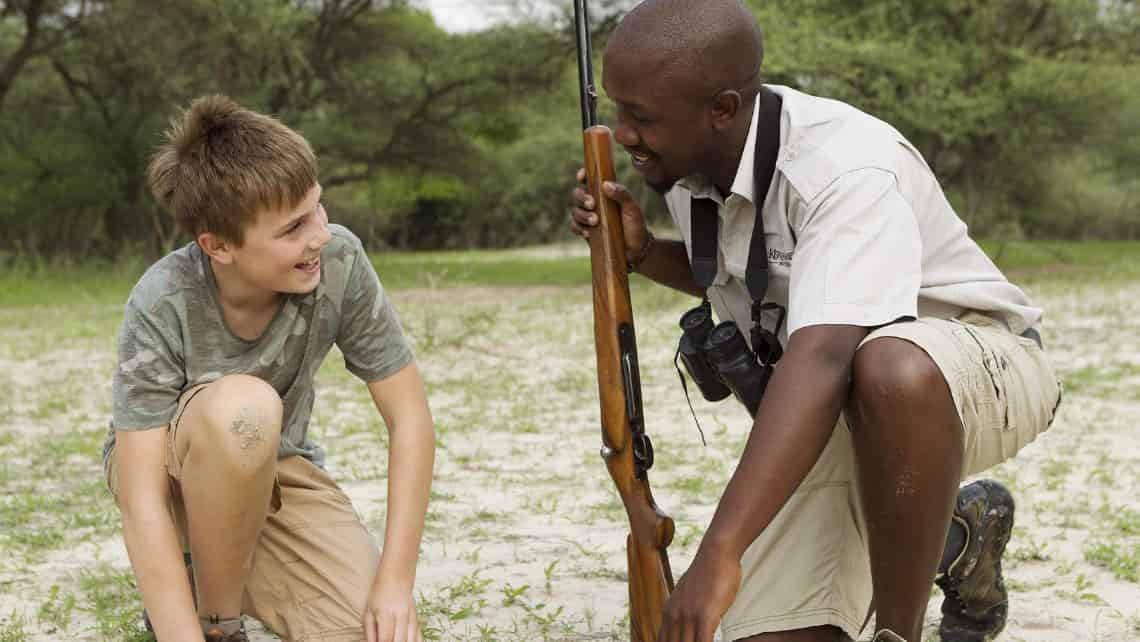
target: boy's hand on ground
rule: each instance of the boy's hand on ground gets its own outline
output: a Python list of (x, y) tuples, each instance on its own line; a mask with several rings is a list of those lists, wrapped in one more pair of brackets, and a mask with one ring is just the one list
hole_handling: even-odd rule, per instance
[(410, 589), (395, 586), (378, 580), (374, 585), (368, 599), (364, 614), (364, 626), (367, 642), (422, 642), (422, 637), (417, 617), (416, 604)]
[(742, 576), (740, 561), (729, 555), (702, 549), (698, 553), (689, 569), (681, 578), (664, 606), (661, 629), (657, 638), (658, 642), (713, 642), (715, 630), (734, 599), (740, 587)]
[[(621, 211), (622, 227), (625, 238), (627, 256), (635, 256), (644, 249), (649, 239), (649, 235), (641, 208), (631, 193), (621, 184), (614, 182), (607, 182), (603, 187), (604, 195), (618, 202)], [(585, 169), (579, 169), (576, 177), (578, 185), (572, 193), (573, 207), (570, 224), (571, 232), (588, 240), (592, 228), (596, 227), (599, 221), (595, 211), (596, 205), (588, 190)]]

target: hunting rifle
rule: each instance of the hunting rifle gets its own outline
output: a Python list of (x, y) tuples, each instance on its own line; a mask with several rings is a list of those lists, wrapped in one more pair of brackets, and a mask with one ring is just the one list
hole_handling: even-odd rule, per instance
[(586, 0), (575, 0), (575, 16), (587, 188), (595, 203), (599, 223), (589, 236), (592, 274), (596, 356), (603, 443), (601, 454), (621, 496), (630, 524), (627, 547), (631, 642), (656, 642), (664, 603), (674, 585), (666, 550), (674, 535), (674, 522), (657, 507), (651, 493), (647, 473), (653, 463), (652, 444), (645, 432), (637, 353), (629, 290), (626, 252), (619, 203), (602, 195), (602, 182), (615, 180), (611, 131), (598, 123)]

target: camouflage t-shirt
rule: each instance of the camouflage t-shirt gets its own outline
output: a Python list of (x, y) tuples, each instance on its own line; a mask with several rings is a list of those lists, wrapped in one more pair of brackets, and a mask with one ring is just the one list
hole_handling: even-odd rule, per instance
[(357, 237), (340, 225), (329, 225), (331, 238), (321, 251), (321, 280), (312, 293), (288, 295), (261, 336), (251, 341), (236, 337), (225, 323), (208, 257), (193, 243), (173, 252), (150, 267), (130, 293), (118, 339), (118, 365), (114, 375), (111, 429), (104, 448), (104, 458), (113, 447), (115, 430), (132, 431), (165, 426), (173, 417), (180, 394), (195, 385), (211, 382), (229, 374), (247, 374), (268, 382), (282, 398), (284, 413), (279, 456), (301, 455), (323, 466), (324, 450), (306, 437), (315, 396), (313, 377), (335, 342), (344, 355), (346, 368), (366, 383), (382, 379), (409, 364), (414, 358), (395, 311)]

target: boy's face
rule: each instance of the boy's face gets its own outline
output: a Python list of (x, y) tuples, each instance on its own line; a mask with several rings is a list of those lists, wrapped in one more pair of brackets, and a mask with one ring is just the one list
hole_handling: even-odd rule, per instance
[(254, 222), (246, 227), (243, 244), (239, 247), (228, 244), (227, 257), (246, 288), (281, 293), (305, 293), (314, 291), (321, 279), (320, 250), (330, 239), (327, 215), (320, 201), (322, 188), (318, 183), (309, 191), (296, 208), (289, 210), (264, 210), (258, 213)]

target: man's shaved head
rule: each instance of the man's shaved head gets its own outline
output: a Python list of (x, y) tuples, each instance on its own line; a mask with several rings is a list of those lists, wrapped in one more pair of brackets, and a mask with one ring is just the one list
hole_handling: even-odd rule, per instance
[(763, 55), (762, 36), (754, 15), (738, 0), (645, 0), (629, 12), (619, 24), (609, 40), (606, 50), (607, 65), (619, 60), (640, 67), (643, 74), (653, 74), (672, 83), (678, 82), (707, 98), (724, 89), (737, 89), (750, 102), (758, 88), (758, 74)]

